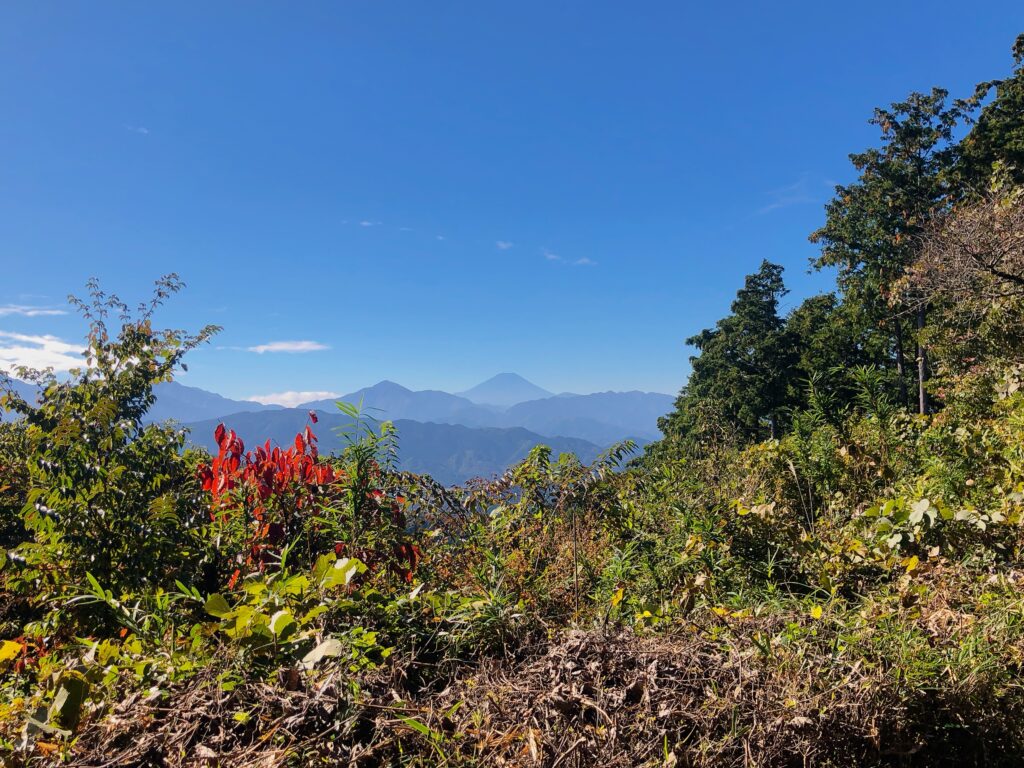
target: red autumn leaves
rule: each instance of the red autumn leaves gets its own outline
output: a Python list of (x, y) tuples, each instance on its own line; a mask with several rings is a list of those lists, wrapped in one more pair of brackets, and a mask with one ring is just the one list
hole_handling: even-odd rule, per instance
[[(321, 461), (317, 449), (317, 438), (308, 425), (295, 437), (294, 444), (286, 449), (272, 445), (269, 441), (247, 452), (243, 442), (234, 431), (220, 423), (213, 434), (220, 450), (210, 463), (200, 465), (198, 471), (203, 490), (211, 494), (211, 521), (227, 524), (241, 521), (252, 530), (242, 559), (247, 567), (262, 569), (276, 558), (281, 545), (296, 535), (305, 523), (304, 512), (314, 513), (318, 499), (330, 496), (332, 488), (343, 479), (328, 462)], [(231, 579), (230, 587), (237, 581), (241, 571), (236, 570)]]
[[(286, 449), (271, 445), (269, 440), (249, 452), (235, 432), (220, 424), (214, 434), (219, 450), (209, 464), (200, 464), (198, 471), (203, 490), (211, 494), (210, 521), (225, 524), (243, 522), (251, 532), (239, 562), (259, 570), (275, 560), (281, 546), (304, 532), (304, 526), (317, 525), (313, 519), (323, 506), (335, 506), (348, 488), (348, 477), (319, 456), (316, 436), (308, 425), (296, 435), (293, 444)], [(389, 539), (389, 545), (381, 550), (378, 536), (372, 547), (357, 547), (359, 556), (370, 567), (388, 560), (390, 569), (409, 582), (420, 559), (419, 546), (404, 540), (406, 499), (400, 495), (390, 498), (379, 488), (364, 490), (366, 503), (359, 505), (362, 529), (370, 528)], [(228, 583), (233, 588), (242, 571), (237, 568)], [(379, 476), (379, 467), (372, 466), (369, 473), (375, 478)], [(339, 542), (335, 548), (339, 554), (347, 548)], [(311, 411), (308, 417), (315, 424), (318, 416)], [(353, 486), (367, 488), (362, 483), (354, 482)]]
[(211, 493), (213, 502), (211, 517), (222, 511), (226, 513), (242, 501), (256, 521), (263, 522), (269, 504), (286, 500), (298, 510), (310, 505), (327, 487), (341, 479), (330, 464), (320, 461), (316, 445), (317, 438), (308, 425), (303, 432), (296, 435), (294, 445), (286, 450), (271, 446), (270, 441), (247, 453), (242, 441), (233, 430), (228, 431), (221, 423), (215, 431), (215, 439), (219, 447), (219, 452), (209, 465), (203, 464), (198, 468), (203, 490)]

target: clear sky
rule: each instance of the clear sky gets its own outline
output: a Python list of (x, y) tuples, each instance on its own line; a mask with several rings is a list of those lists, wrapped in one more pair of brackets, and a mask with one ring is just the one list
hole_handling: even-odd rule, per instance
[(238, 398), (297, 390), (342, 393), (387, 377), (413, 388), (464, 389), (499, 371), (515, 371), (552, 391), (647, 390), (676, 392), (689, 369), (683, 339), (721, 318), (745, 276), (766, 257), (787, 267), (788, 306), (830, 285), (830, 275), (808, 275), (808, 233), (818, 226), (832, 185), (852, 178), (847, 155), (875, 142), (870, 110), (936, 84), (968, 96), (976, 82), (1008, 73), (1012, 40), (1024, 29), (1024, 2), (865, 2), (345, 2), (4, 3), (0, 8), (0, 358), (62, 362), (84, 335), (76, 316), (51, 314), (92, 275), (134, 304), (164, 272), (178, 272), (189, 286), (158, 319), (171, 326), (224, 325), (214, 345), (193, 354), (185, 382)]

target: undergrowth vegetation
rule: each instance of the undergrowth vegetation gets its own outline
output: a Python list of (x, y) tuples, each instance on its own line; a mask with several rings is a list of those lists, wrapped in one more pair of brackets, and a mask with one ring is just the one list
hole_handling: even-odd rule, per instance
[(1024, 392), (995, 377), (984, 401), (976, 393), (933, 416), (911, 415), (888, 400), (871, 370), (855, 371), (856, 394), (842, 414), (807, 409), (782, 439), (746, 444), (724, 440), (699, 452), (624, 463), (634, 447), (624, 443), (590, 468), (540, 447), (502, 478), (449, 490), (394, 468), (398, 435), (351, 412), (350, 447), (338, 457), (318, 454), (314, 419), (290, 446), (245, 446), (228, 427), (218, 428), (218, 456), (197, 455), (173, 429), (140, 422), (161, 362), (186, 345), (173, 333), (151, 331), (148, 319), (127, 321), (116, 340), (94, 332), (90, 349), (112, 363), (45, 386), (38, 407), (7, 396), (24, 419), (3, 425), (6, 514), (5, 537), (0, 735), (7, 764), (328, 764), (403, 765), (560, 764), (660, 765), (914, 763), (1009, 763), (1024, 744), (1019, 673), (1024, 654), (1024, 606), (1019, 587), (1024, 505)]
[[(1015, 331), (1024, 325), (1021, 195), (1013, 161), (1024, 127), (1006, 118), (1024, 91), (1019, 65), (975, 144), (968, 139), (914, 172), (934, 175), (922, 201), (875, 195), (905, 177), (892, 142), (921, 139), (908, 125), (938, 120), (934, 141), (951, 141), (951, 124), (976, 106), (964, 101), (948, 114), (936, 92), (880, 114), (887, 151), (855, 158), (865, 177), (839, 194), (821, 238), (845, 280), (838, 295), (815, 298), (784, 319), (776, 314), (782, 270), (766, 263), (739, 293), (732, 315), (698, 337), (693, 377), (663, 425), (666, 437), (639, 456), (631, 442), (615, 446), (590, 467), (540, 446), (503, 476), (450, 489), (399, 469), (400, 434), (339, 403), (352, 422), (344, 452), (327, 456), (318, 451), (316, 415), (290, 445), (244, 445), (228, 423), (216, 429), (217, 455), (196, 450), (173, 424), (146, 424), (155, 384), (171, 379), (187, 353), (218, 331), (156, 330), (153, 314), (182, 285), (173, 275), (158, 282), (154, 300), (136, 313), (92, 284), (90, 301), (78, 303), (91, 327), (84, 366), (66, 378), (18, 371), (40, 389), (37, 403), (7, 392), (3, 406), (18, 418), (0, 424), (0, 760), (3, 765), (703, 766), (1017, 765), (1024, 750), (1024, 571), (1024, 361)], [(972, 257), (958, 233), (981, 222), (1001, 246)], [(963, 179), (977, 167), (985, 169), (985, 191)], [(883, 250), (907, 262), (871, 262)], [(907, 206), (879, 216), (886, 199)]]

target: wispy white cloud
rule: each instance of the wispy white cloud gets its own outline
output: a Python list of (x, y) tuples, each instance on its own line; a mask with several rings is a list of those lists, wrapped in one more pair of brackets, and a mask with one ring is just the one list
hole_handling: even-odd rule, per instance
[(141, 126), (126, 125), (125, 127), (128, 131), (142, 135), (149, 135), (150, 131), (148, 128)]
[(594, 261), (587, 257), (581, 257), (572, 262), (574, 266), (596, 266), (597, 262)]
[(561, 256), (548, 250), (547, 248), (541, 248), (541, 253), (547, 260), (552, 261), (561, 261)]
[(436, 235), (436, 239), (439, 241), (445, 241), (446, 239), (446, 237), (442, 235)]
[(5, 316), (16, 315), (28, 317), (66, 315), (66, 310), (54, 308), (46, 307), (23, 305), (8, 304), (6, 305), (0, 305), (0, 316)]
[(266, 405), (281, 405), (287, 407), (295, 407), (313, 401), (338, 397), (339, 393), (328, 391), (284, 391), (286, 392), (273, 393), (262, 395), (255, 395), (245, 398), (245, 400), (260, 403)]
[(84, 362), (82, 355), (84, 345), (68, 343), (52, 335), (31, 335), (0, 331), (0, 370), (10, 371), (19, 366), (25, 366), (37, 369), (51, 368), (58, 372), (63, 372), (83, 366)]
[(770, 202), (758, 209), (757, 214), (763, 214), (797, 205), (815, 202), (818, 198), (811, 193), (808, 174), (803, 174), (796, 182), (769, 191)]
[(511, 249), (515, 243), (509, 241), (499, 240), (495, 242), (497, 248), (502, 251)]
[(327, 345), (315, 341), (305, 340), (297, 341), (274, 341), (259, 345), (248, 347), (248, 351), (261, 354), (266, 353), (303, 353), (321, 351), (329, 349)]
[(380, 221), (365, 220), (361, 220), (358, 224), (362, 227), (373, 227), (378, 226), (383, 223)]

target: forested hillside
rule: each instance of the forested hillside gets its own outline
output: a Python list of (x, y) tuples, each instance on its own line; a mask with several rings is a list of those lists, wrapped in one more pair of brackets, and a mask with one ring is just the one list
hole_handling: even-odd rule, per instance
[(1020, 36), (1004, 75), (970, 94), (916, 93), (873, 114), (878, 141), (850, 156), (857, 179), (837, 188), (812, 239), (821, 248), (813, 267), (836, 270), (836, 288), (781, 314), (784, 270), (755, 257), (727, 317), (692, 336), (692, 372), (661, 426), (664, 437), (640, 453), (623, 443), (588, 464), (540, 445), (503, 477), (452, 488), (399, 467), (402, 432), (347, 407), (338, 451), (319, 451), (317, 414), (284, 446), (244, 441), (228, 427), (212, 424), (214, 452), (189, 448), (184, 431), (146, 419), (156, 385), (172, 380), (189, 353), (219, 330), (157, 331), (161, 306), (183, 287), (174, 275), (160, 280), (153, 301), (135, 312), (94, 285), (78, 306), (91, 325), (87, 363), (67, 380), (22, 370), (17, 375), (43, 388), (37, 405), (11, 387), (3, 405), (21, 418), (0, 423), (0, 753), (2, 765), (377, 766), (1015, 766), (1024, 754), (1024, 388), (1024, 35)]

